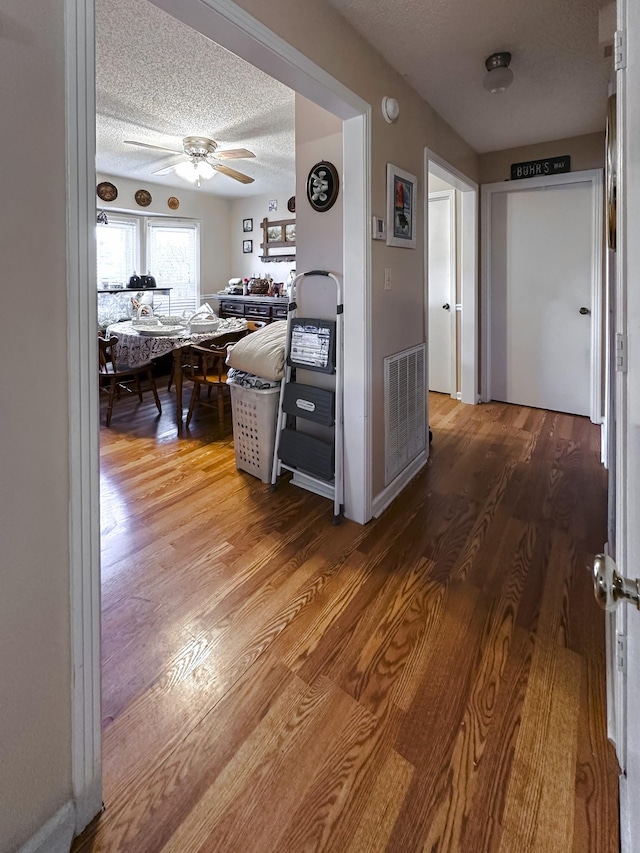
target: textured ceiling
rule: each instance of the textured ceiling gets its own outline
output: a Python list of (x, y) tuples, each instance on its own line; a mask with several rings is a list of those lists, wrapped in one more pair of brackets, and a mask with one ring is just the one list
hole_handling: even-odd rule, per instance
[[(598, 10), (608, 0), (395, 0), (329, 0), (475, 150), (485, 152), (594, 132), (604, 128), (609, 66), (598, 43)], [(183, 188), (188, 184), (174, 174), (154, 177), (151, 171), (174, 162), (169, 155), (122, 144), (125, 138), (180, 150), (185, 135), (202, 135), (217, 140), (220, 149), (246, 147), (255, 153), (256, 159), (232, 161), (228, 165), (256, 179), (246, 186), (220, 174), (202, 185), (201, 191), (229, 197), (254, 195), (290, 188), (294, 175), (294, 93), (145, 0), (96, 0), (97, 114), (97, 167), (100, 172)], [(510, 50), (515, 82), (503, 95), (491, 95), (482, 88), (485, 57), (499, 50)]]
[(122, 144), (126, 139), (182, 150), (183, 136), (200, 135), (217, 140), (220, 149), (245, 147), (257, 156), (253, 159), (227, 161), (229, 166), (256, 179), (246, 186), (222, 174), (202, 183), (201, 191), (229, 197), (246, 196), (290, 189), (294, 180), (295, 158), (293, 92), (144, 0), (96, 0), (96, 51), (97, 171), (180, 188), (190, 185), (174, 174), (162, 177), (152, 175), (153, 170), (175, 162), (172, 155)]
[[(598, 10), (610, 0), (448, 0), (328, 0), (387, 60), (475, 150), (481, 153), (604, 130), (610, 59), (605, 61), (598, 39)], [(483, 89), (484, 61), (491, 53), (507, 50), (512, 53), (513, 86), (501, 95), (492, 95)]]

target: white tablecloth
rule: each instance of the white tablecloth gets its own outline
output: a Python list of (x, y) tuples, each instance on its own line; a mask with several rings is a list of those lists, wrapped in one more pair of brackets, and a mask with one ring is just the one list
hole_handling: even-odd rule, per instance
[(116, 347), (116, 359), (119, 364), (134, 367), (146, 364), (159, 357), (174, 350), (192, 343), (197, 343), (228, 332), (248, 328), (245, 320), (237, 318), (220, 319), (220, 324), (215, 332), (210, 332), (199, 334), (190, 334), (188, 327), (182, 332), (176, 335), (166, 336), (143, 335), (131, 327), (131, 321), (116, 323), (109, 325), (106, 330), (107, 336), (114, 335), (118, 337), (118, 343)]

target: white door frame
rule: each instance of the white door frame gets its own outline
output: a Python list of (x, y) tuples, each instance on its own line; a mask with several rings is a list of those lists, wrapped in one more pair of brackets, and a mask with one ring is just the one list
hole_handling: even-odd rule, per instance
[(481, 338), (483, 350), (481, 397), (485, 403), (491, 400), (491, 284), (492, 279), (491, 258), (492, 236), (491, 230), (493, 198), (500, 193), (510, 193), (576, 183), (590, 183), (592, 190), (592, 241), (593, 251), (591, 285), (591, 347), (590, 418), (593, 423), (602, 423), (602, 281), (603, 223), (603, 176), (601, 168), (558, 175), (543, 176), (529, 179), (515, 180), (482, 185), (482, 215), (481, 220), (482, 242), (482, 299)]
[[(70, 579), (72, 638), (72, 776), (76, 830), (79, 834), (102, 808), (100, 669), (100, 584), (99, 469), (97, 352), (95, 339), (96, 289), (90, 286), (96, 277), (94, 236), (95, 218), (95, 21), (93, 0), (65, 0), (65, 47), (66, 71), (68, 334), (69, 347)], [(344, 216), (344, 286), (350, 295), (349, 312), (345, 311), (345, 362), (350, 365), (349, 387), (362, 390), (351, 395), (344, 413), (351, 488), (344, 499), (351, 502), (353, 519), (363, 523), (371, 519), (371, 365), (370, 314), (371, 272), (370, 249), (370, 105), (229, 0), (152, 0), (155, 4), (343, 119), (345, 154), (344, 166), (350, 181), (343, 181)]]
[[(428, 186), (428, 175), (431, 173), (461, 192), (461, 243), (460, 247), (461, 275), (461, 302), (460, 349), (460, 399), (463, 403), (474, 404), (479, 403), (478, 388), (479, 367), (478, 358), (478, 190), (478, 185), (432, 150), (425, 148), (425, 186)], [(425, 193), (425, 229), (428, 229), (428, 193)], [(428, 230), (425, 230), (425, 255), (428, 248)], [(425, 257), (425, 269), (428, 288), (428, 257)], [(425, 291), (425, 305), (428, 312), (428, 299)], [(425, 318), (425, 329), (428, 329), (428, 313)]]
[[(451, 355), (449, 368), (450, 374), (450, 396), (455, 399), (460, 399), (460, 394), (457, 387), (457, 340), (456, 317), (458, 306), (456, 302), (457, 258), (457, 228), (456, 205), (456, 193), (454, 189), (436, 191), (428, 194), (428, 208), (430, 212), (430, 202), (445, 199), (449, 200), (450, 262), (450, 275), (448, 301), (450, 308), (449, 314)], [(430, 286), (429, 275), (429, 261), (426, 265), (427, 296), (426, 300), (427, 320), (427, 334), (429, 334), (429, 321), (430, 307), (428, 295)], [(429, 240), (430, 218), (427, 216), (427, 245)], [(430, 386), (430, 359), (428, 358), (428, 382)], [(428, 353), (429, 340), (427, 336), (427, 353)]]

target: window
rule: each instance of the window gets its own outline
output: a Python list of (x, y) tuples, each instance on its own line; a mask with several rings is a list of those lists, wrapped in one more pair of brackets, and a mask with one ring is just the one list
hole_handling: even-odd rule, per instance
[(107, 285), (122, 284), (125, 288), (134, 270), (141, 274), (148, 271), (154, 276), (158, 287), (171, 287), (171, 312), (178, 314), (186, 310), (194, 310), (198, 307), (200, 286), (199, 222), (109, 213), (109, 225), (97, 224), (97, 280), (99, 290)]
[(126, 285), (134, 270), (140, 271), (140, 218), (109, 213), (109, 225), (97, 224), (97, 276), (98, 288), (104, 288), (107, 283), (111, 285), (118, 284)]
[(185, 310), (194, 310), (198, 307), (199, 295), (199, 223), (160, 219), (148, 219), (147, 224), (147, 267), (155, 277), (158, 286), (172, 287), (171, 298), (172, 313), (180, 313)]

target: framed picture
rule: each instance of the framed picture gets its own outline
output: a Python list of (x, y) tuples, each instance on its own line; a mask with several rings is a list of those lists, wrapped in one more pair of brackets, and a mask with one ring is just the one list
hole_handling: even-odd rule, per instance
[(243, 219), (243, 232), (252, 232), (253, 230), (253, 219), (251, 218), (245, 218), (247, 219)]
[(251, 240), (244, 240), (243, 243), (243, 253), (247, 254), (248, 253), (252, 253), (253, 249), (253, 241)]
[(270, 199), (268, 203), (268, 212), (272, 212), (277, 210), (278, 204), (277, 199)]
[(285, 240), (288, 242), (295, 242), (296, 236), (296, 227), (295, 223), (291, 224), (287, 224), (285, 227)]
[(337, 198), (339, 190), (339, 178), (338, 173), (334, 165), (327, 161), (319, 161), (310, 171), (307, 180), (307, 197), (310, 205), (316, 212), (326, 212), (333, 206)]
[(267, 241), (271, 243), (279, 242), (283, 242), (283, 231), (281, 225), (271, 225), (267, 227)]
[(387, 245), (392, 246), (410, 248), (416, 248), (416, 223), (415, 219), (417, 179), (414, 175), (410, 174), (391, 164), (387, 164)]

